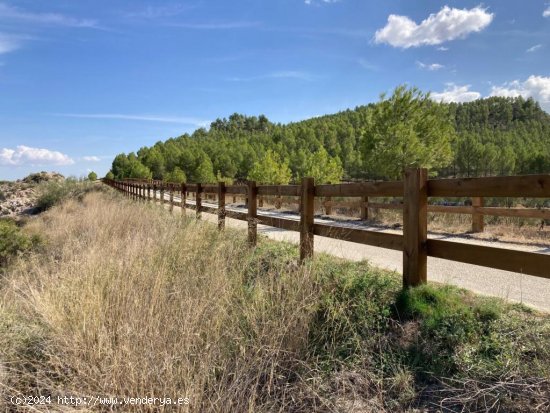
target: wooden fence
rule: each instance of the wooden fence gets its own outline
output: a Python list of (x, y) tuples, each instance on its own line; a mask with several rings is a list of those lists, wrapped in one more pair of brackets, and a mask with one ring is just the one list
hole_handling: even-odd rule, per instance
[[(542, 277), (550, 279), (550, 255), (441, 240), (427, 239), (427, 212), (440, 212), (467, 213), (475, 216), (496, 215), (547, 218), (549, 210), (500, 208), (484, 208), (479, 200), (485, 197), (513, 197), (550, 198), (550, 175), (539, 175), (454, 179), (428, 179), (427, 169), (408, 169), (402, 181), (315, 185), (313, 178), (303, 178), (301, 185), (258, 185), (254, 182), (237, 186), (231, 185), (175, 184), (153, 181), (124, 180), (120, 181), (103, 179), (105, 183), (136, 199), (158, 200), (156, 194), (160, 191), (160, 203), (166, 203), (165, 192), (169, 193), (170, 208), (174, 207), (174, 193), (178, 192), (181, 197), (180, 205), (184, 214), (186, 208), (194, 208), (198, 219), (205, 212), (217, 213), (219, 229), (224, 229), (226, 217), (248, 221), (248, 240), (251, 245), (256, 245), (258, 224), (300, 232), (300, 260), (312, 258), (315, 235), (403, 251), (403, 286), (414, 286), (427, 282), (427, 256)], [(368, 197), (403, 197), (403, 204), (396, 206), (403, 210), (403, 235), (343, 227), (314, 222), (314, 208), (315, 198), (331, 199), (333, 197), (359, 197), (365, 209)], [(300, 197), (300, 221), (276, 217), (257, 215), (258, 196), (285, 196)], [(448, 206), (428, 205), (428, 197), (472, 197), (472, 206)], [(248, 212), (227, 211), (225, 206), (226, 196), (240, 196), (247, 197)], [(217, 208), (202, 205), (203, 195), (217, 194), (218, 204)], [(188, 205), (186, 200), (189, 193), (195, 193), (195, 205)]]

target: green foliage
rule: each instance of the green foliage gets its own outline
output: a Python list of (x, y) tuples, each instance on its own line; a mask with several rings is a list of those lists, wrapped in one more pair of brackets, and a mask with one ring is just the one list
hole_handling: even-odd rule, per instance
[(291, 173), (287, 160), (282, 160), (280, 156), (271, 150), (268, 150), (261, 159), (255, 162), (248, 176), (249, 180), (255, 181), (259, 184), (286, 184), (290, 183)]
[(130, 153), (127, 157), (125, 154), (120, 154), (116, 156), (112, 164), (112, 171), (116, 179), (134, 178), (145, 179), (152, 179), (152, 174), (148, 167), (144, 165), (139, 161), (134, 153)]
[(363, 263), (339, 262), (326, 256), (315, 263), (316, 271), (323, 286), (323, 290), (318, 309), (311, 327), (310, 348), (314, 355), (329, 360), (335, 359), (344, 360), (361, 355), (364, 347), (387, 331), (393, 298), (400, 287), (397, 279), (389, 273), (377, 270)]
[(218, 171), (216, 177), (216, 181), (219, 182), (223, 182), (227, 185), (233, 185), (234, 181), (234, 179), (227, 177), (222, 176), (220, 171)]
[(451, 119), (445, 107), (432, 101), (429, 96), (416, 89), (400, 86), (395, 89), (392, 96), (386, 99), (383, 94), (379, 104), (374, 107), (371, 113), (370, 121), (365, 130), (363, 141), (363, 154), (367, 167), (373, 174), (400, 180), (405, 169), (411, 167), (423, 167), (434, 169), (445, 167), (450, 164), (452, 159), (451, 142), (454, 136), (454, 130)]
[(30, 237), (23, 233), (21, 231), (13, 221), (5, 220), (0, 220), (0, 268), (5, 267), (13, 257), (29, 250), (35, 245), (39, 243), (39, 237)]
[(216, 179), (213, 170), (213, 164), (209, 158), (206, 154), (202, 154), (199, 159), (198, 164), (196, 168), (193, 172), (194, 181), (200, 183), (215, 183)]
[[(499, 369), (502, 360), (511, 357), (510, 353), (512, 350), (508, 344), (509, 340), (503, 336), (502, 326), (498, 324), (502, 312), (506, 311), (505, 307), (495, 299), (476, 299), (469, 293), (451, 286), (434, 287), (429, 284), (415, 288), (405, 290), (397, 297), (396, 308), (398, 317), (404, 320), (417, 320), (420, 324), (420, 339), (410, 347), (409, 354), (411, 364), (423, 371), (429, 366), (430, 371), (440, 375), (456, 374), (460, 375), (468, 363), (469, 369), (478, 368), (486, 374), (491, 370)], [(462, 351), (468, 347), (467, 353)]]
[(115, 178), (115, 177), (112, 171), (110, 171), (106, 174), (105, 178), (107, 179), (114, 180)]
[(88, 180), (93, 182), (97, 180), (97, 174), (95, 172), (91, 171), (88, 175)]
[[(550, 118), (533, 99), (494, 97), (461, 104), (445, 104), (432, 101), (427, 95), (415, 89), (401, 86), (391, 96), (376, 103), (337, 113), (285, 125), (270, 123), (265, 116), (255, 117), (233, 114), (227, 119), (218, 119), (212, 123), (209, 130), (203, 129), (142, 148), (135, 154), (119, 154), (113, 161), (112, 172), (116, 178), (148, 178), (163, 179), (177, 167), (184, 172), (189, 182), (214, 183), (218, 175), (235, 180), (244, 180), (255, 174), (269, 181), (285, 181), (290, 167), (290, 176), (296, 178), (312, 174), (318, 182), (338, 182), (338, 179), (400, 179), (404, 167), (421, 165), (430, 168), (432, 173), (441, 176), (466, 176), (544, 173), (550, 172)], [(282, 179), (269, 176), (276, 175), (257, 166), (268, 152), (273, 160), (285, 165)], [(320, 162), (326, 162), (325, 168), (320, 168)], [(321, 147), (328, 155), (319, 152)]]
[(315, 184), (337, 183), (341, 180), (344, 172), (338, 157), (331, 157), (325, 149), (321, 147), (318, 151), (306, 157), (305, 163), (305, 167), (303, 171), (304, 176), (315, 178)]
[(177, 183), (185, 183), (186, 181), (186, 176), (184, 172), (178, 167), (174, 167), (176, 168), (171, 172), (165, 175), (165, 178), (164, 178), (166, 182)]
[[(308, 327), (308, 360), (315, 360), (317, 368), (327, 376), (344, 371), (353, 371), (354, 380), (364, 374), (370, 384), (374, 380), (383, 390), (389, 411), (406, 411), (412, 402), (422, 403), (426, 395), (432, 402), (434, 395), (429, 391), (435, 383), (442, 399), (452, 395), (457, 383), (469, 381), (487, 384), (487, 393), (477, 393), (477, 388), (470, 389), (469, 406), (486, 403), (485, 397), (496, 398), (502, 403), (509, 403), (518, 397), (530, 399), (530, 392), (503, 395), (500, 386), (508, 382), (513, 386), (536, 377), (550, 380), (547, 366), (550, 361), (550, 318), (546, 316), (537, 317), (530, 311), (518, 305), (509, 305), (498, 299), (481, 297), (451, 286), (426, 285), (405, 290), (401, 286), (401, 276), (372, 268), (366, 262), (354, 263), (318, 254), (306, 270), (308, 278), (313, 276), (317, 287), (316, 302)], [(261, 244), (247, 263), (244, 281), (247, 289), (254, 290), (263, 274), (291, 274), (297, 252), (295, 247), (285, 244), (267, 242)], [(421, 394), (427, 388), (428, 394)]]
[(75, 198), (80, 199), (88, 192), (96, 190), (103, 190), (102, 186), (97, 186), (88, 181), (82, 181), (72, 178), (68, 178), (63, 181), (50, 181), (41, 183), (38, 188), (38, 197), (36, 206), (39, 211), (44, 211), (60, 203), (69, 198)]

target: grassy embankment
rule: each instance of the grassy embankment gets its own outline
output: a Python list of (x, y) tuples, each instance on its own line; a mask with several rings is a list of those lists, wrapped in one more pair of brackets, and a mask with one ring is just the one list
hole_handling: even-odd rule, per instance
[(22, 230), (2, 224), (24, 242), (7, 253), (0, 285), (0, 401), (10, 410), (9, 395), (40, 395), (190, 397), (189, 411), (252, 412), (292, 411), (395, 412), (422, 409), (433, 411), (548, 411), (550, 407), (550, 318), (517, 305), (509, 305), (450, 287), (431, 285), (402, 292), (398, 275), (374, 269), (366, 263), (352, 263), (321, 255), (303, 266), (298, 265), (295, 246), (263, 240), (255, 251), (247, 247), (244, 232), (228, 230), (220, 234), (213, 225), (179, 217), (152, 205), (133, 203), (111, 193), (88, 193), (79, 200), (71, 199), (28, 222)]

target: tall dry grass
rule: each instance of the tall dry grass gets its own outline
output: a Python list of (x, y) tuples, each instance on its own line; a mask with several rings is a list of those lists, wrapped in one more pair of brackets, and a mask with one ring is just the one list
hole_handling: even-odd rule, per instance
[(16, 319), (34, 320), (35, 337), (46, 336), (39, 344), (23, 338), (25, 350), (18, 349), (19, 362), (5, 367), (6, 393), (36, 389), (44, 394), (148, 397), (188, 397), (193, 411), (251, 412), (265, 410), (270, 394), (280, 401), (289, 376), (295, 374), (307, 340), (309, 320), (316, 302), (316, 286), (306, 267), (285, 274), (283, 266), (272, 266), (267, 274), (250, 262), (253, 258), (241, 233), (229, 231), (221, 235), (212, 225), (170, 216), (164, 211), (145, 205), (138, 206), (98, 194), (90, 194), (81, 202), (69, 201), (28, 225), (28, 231), (47, 234), (48, 258), (40, 254), (20, 262), (13, 268), (2, 300)]
[[(0, 280), (0, 411), (155, 411), (159, 410), (205, 412), (337, 412), (496, 411), (549, 411), (550, 399), (550, 318), (517, 306), (511, 306), (450, 287), (430, 285), (402, 291), (398, 275), (374, 269), (366, 263), (353, 263), (320, 255), (305, 265), (298, 265), (296, 247), (262, 240), (256, 249), (248, 248), (244, 232), (228, 230), (220, 234), (215, 225), (170, 213), (157, 205), (129, 201), (113, 193), (91, 193), (57, 206), (28, 223), (24, 231), (43, 237), (39, 249), (14, 259)], [(56, 396), (189, 398), (189, 405), (163, 409), (159, 405), (74, 407), (55, 404)], [(10, 396), (53, 396), (53, 405), (17, 406), (9, 403)]]

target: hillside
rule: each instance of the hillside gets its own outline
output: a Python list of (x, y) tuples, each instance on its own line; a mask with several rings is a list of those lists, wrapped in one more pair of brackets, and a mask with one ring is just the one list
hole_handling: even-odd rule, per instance
[(36, 213), (36, 207), (39, 195), (39, 185), (50, 182), (63, 182), (65, 178), (62, 175), (55, 172), (41, 172), (31, 174), (21, 180), (15, 181), (6, 181), (0, 182), (0, 217), (6, 217), (15, 218), (21, 215)]
[[(418, 164), (428, 167), (440, 176), (477, 176), (540, 173), (550, 172), (550, 118), (533, 99), (494, 97), (461, 104), (441, 104), (432, 102), (426, 95), (418, 94), (404, 105), (395, 95), (380, 102), (333, 114), (284, 125), (271, 123), (265, 116), (251, 117), (237, 114), (213, 122), (208, 130), (200, 128), (191, 135), (185, 135), (139, 149), (136, 153), (118, 155), (113, 162), (112, 171), (117, 178), (130, 177), (150, 177), (175, 181), (210, 182), (226, 178), (241, 180), (250, 177), (272, 183), (284, 183), (308, 175), (324, 182), (334, 182), (341, 179), (390, 178), (398, 176), (400, 168), (399, 159), (403, 157), (402, 166)], [(384, 169), (394, 158), (397, 169), (389, 170)], [(282, 178), (273, 171), (284, 171)], [(403, 152), (397, 149), (400, 145), (404, 146)]]

